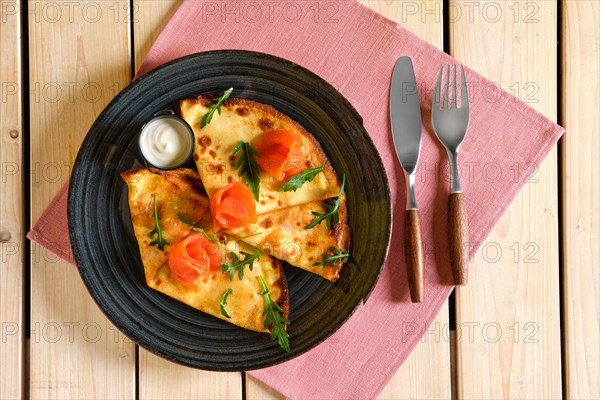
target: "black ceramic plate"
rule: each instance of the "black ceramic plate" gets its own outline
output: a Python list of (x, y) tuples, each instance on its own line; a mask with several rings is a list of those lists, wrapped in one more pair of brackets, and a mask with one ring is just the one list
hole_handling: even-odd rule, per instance
[[(69, 191), (68, 218), (72, 249), (82, 278), (92, 296), (113, 324), (141, 346), (167, 359), (190, 366), (209, 370), (236, 371), (266, 367), (291, 359), (315, 346), (337, 330), (374, 288), (386, 256), (391, 232), (391, 209), (388, 183), (381, 160), (356, 111), (335, 89), (310, 71), (288, 61), (264, 54), (241, 51), (215, 51), (187, 56), (159, 67), (130, 84), (104, 110), (91, 128), (80, 149), (74, 168)], [(318, 139), (339, 175), (346, 173), (352, 261), (344, 267), (342, 276), (335, 285), (317, 276), (289, 266), (284, 267), (290, 293), (290, 353), (285, 353), (269, 335), (245, 330), (198, 311), (147, 287), (144, 280), (143, 269), (129, 218), (126, 187), (118, 172), (143, 165), (137, 146), (139, 128), (157, 111), (177, 105), (178, 100), (205, 94), (218, 94), (230, 87), (236, 88), (232, 96), (246, 98), (271, 105), (300, 123)]]

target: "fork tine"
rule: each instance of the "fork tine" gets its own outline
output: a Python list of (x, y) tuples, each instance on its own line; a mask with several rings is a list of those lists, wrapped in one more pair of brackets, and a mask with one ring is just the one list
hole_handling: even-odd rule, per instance
[(449, 86), (450, 70), (450, 66), (448, 64), (446, 71), (446, 77), (445, 96), (443, 102), (443, 103), (448, 103), (443, 105), (446, 105), (448, 109), (449, 107), (450, 109), (450, 105)]
[(457, 78), (456, 72), (457, 72), (456, 68), (456, 64), (454, 64), (453, 69), (453, 74), (454, 76), (452, 84), (453, 92), (452, 102), (452, 106), (453, 108), (457, 108), (457, 82), (456, 78)]
[(442, 79), (443, 65), (441, 65), (438, 75), (434, 97), (432, 107), (432, 111), (435, 109), (439, 109), (440, 107), (440, 96)]
[(461, 63), (461, 109), (467, 110), (467, 114), (469, 110), (469, 98), (468, 91), (465, 74), (464, 69), (464, 67)]

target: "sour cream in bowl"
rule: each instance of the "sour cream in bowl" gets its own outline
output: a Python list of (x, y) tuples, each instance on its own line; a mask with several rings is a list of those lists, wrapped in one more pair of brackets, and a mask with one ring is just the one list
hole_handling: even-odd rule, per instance
[(192, 130), (184, 120), (175, 116), (171, 110), (169, 115), (157, 115), (143, 126), (139, 138), (139, 145), (142, 155), (147, 162), (153, 166), (160, 169), (173, 169), (184, 165), (190, 158), (193, 152), (194, 146), (194, 135)]

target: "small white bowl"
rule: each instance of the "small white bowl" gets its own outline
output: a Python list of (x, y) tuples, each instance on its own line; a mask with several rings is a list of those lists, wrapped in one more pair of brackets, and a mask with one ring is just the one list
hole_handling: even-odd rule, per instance
[(148, 164), (159, 169), (165, 170), (169, 170), (177, 168), (187, 163), (193, 154), (195, 139), (193, 131), (186, 121), (180, 118), (171, 110), (164, 110), (156, 113), (152, 119), (143, 125), (139, 134), (138, 143), (142, 156)]

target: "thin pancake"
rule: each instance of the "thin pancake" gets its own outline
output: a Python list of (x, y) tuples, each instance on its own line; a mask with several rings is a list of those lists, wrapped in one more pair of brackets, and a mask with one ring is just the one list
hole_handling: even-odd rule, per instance
[(201, 118), (208, 112), (211, 99), (207, 97), (198, 97), (197, 99), (181, 100), (180, 105), (181, 115), (193, 129), (196, 139), (194, 158), (204, 186), (209, 196), (232, 181), (244, 182), (235, 168), (237, 157), (232, 154), (235, 146), (241, 140), (249, 143), (255, 146), (263, 133), (274, 130), (284, 130), (298, 133), (302, 139), (302, 151), (304, 158), (304, 165), (300, 166), (302, 170), (315, 167), (324, 166), (324, 172), (317, 175), (313, 182), (308, 182), (295, 192), (285, 192), (279, 191), (283, 183), (272, 178), (268, 173), (260, 171), (260, 196), (256, 206), (258, 214), (295, 205), (327, 199), (337, 195), (340, 185), (336, 174), (316, 139), (299, 124), (270, 106), (245, 99), (235, 98), (227, 100), (223, 105), (221, 115), (215, 113), (210, 124), (200, 129)]
[(325, 201), (318, 201), (260, 214), (256, 223), (243, 227), (227, 230), (231, 234), (238, 237), (246, 237), (246, 241), (277, 258), (303, 269), (321, 276), (331, 281), (335, 281), (339, 276), (339, 272), (343, 264), (342, 260), (323, 266), (312, 266), (316, 262), (320, 262), (323, 258), (323, 254), (333, 247), (339, 250), (343, 249), (348, 250), (349, 242), (349, 229), (347, 223), (347, 215), (345, 201), (342, 202), (339, 211), (340, 221), (329, 230), (324, 222), (311, 229), (304, 228), (314, 220), (313, 210), (323, 214), (326, 210), (324, 206)]
[[(262, 276), (270, 290), (271, 296), (284, 310), (284, 316), (288, 316), (287, 284), (281, 268), (281, 263), (263, 252), (254, 264), (252, 272), (245, 265), (244, 278), (240, 280), (238, 274), (231, 281), (229, 274), (216, 273), (208, 277), (201, 276), (195, 281), (196, 289), (181, 284), (171, 273), (167, 264), (170, 249), (193, 232), (191, 227), (184, 223), (177, 215), (180, 214), (204, 227), (210, 227), (209, 201), (204, 192), (197, 171), (181, 168), (173, 171), (162, 171), (154, 173), (146, 169), (139, 169), (122, 172), (121, 175), (129, 187), (129, 204), (132, 222), (146, 276), (146, 282), (150, 287), (199, 310), (244, 328), (256, 331), (267, 332), (264, 326), (264, 302), (258, 277)], [(218, 242), (224, 261), (231, 262), (231, 252), (238, 253), (242, 251), (253, 253), (254, 249), (249, 245), (239, 241), (230, 239), (227, 235), (219, 235)], [(162, 251), (149, 243), (154, 239), (147, 236), (155, 228), (153, 195), (156, 194), (157, 209), (165, 239), (169, 242)], [(226, 309), (231, 319), (221, 315), (219, 305), (222, 296), (230, 287), (233, 291), (227, 299)]]

